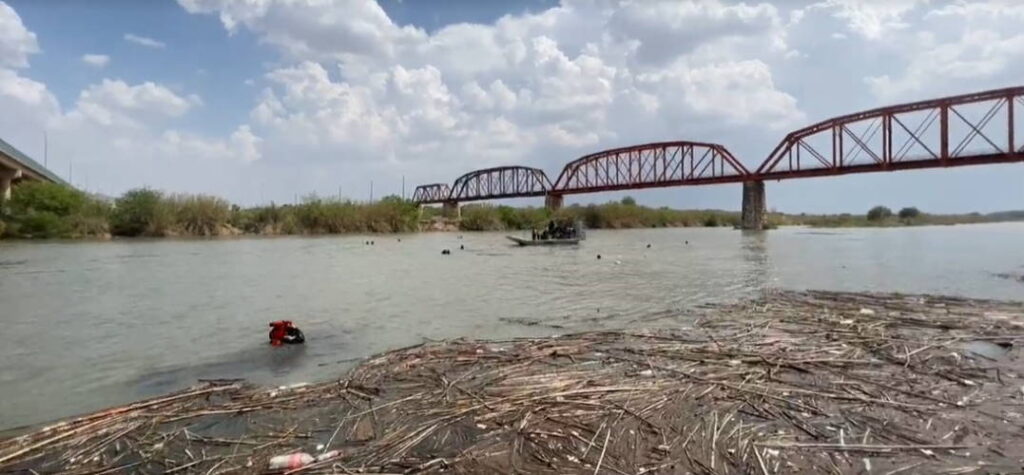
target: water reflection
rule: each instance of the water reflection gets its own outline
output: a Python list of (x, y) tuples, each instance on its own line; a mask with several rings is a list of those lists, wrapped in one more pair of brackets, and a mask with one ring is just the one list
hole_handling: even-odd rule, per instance
[(744, 277), (744, 285), (749, 288), (754, 289), (761, 289), (769, 286), (771, 278), (771, 264), (768, 250), (767, 241), (769, 238), (769, 233), (764, 231), (741, 231), (743, 256), (744, 260), (747, 264), (748, 271)]

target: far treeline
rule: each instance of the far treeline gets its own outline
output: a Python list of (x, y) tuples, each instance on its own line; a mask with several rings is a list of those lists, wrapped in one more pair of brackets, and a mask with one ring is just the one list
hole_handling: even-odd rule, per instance
[[(18, 185), (11, 199), (0, 205), (0, 238), (27, 238), (152, 237), (258, 235), (295, 235), (410, 232), (457, 226), (441, 217), (439, 209), (427, 207), (421, 211), (414, 203), (396, 196), (389, 196), (370, 204), (308, 196), (302, 203), (241, 208), (220, 198), (206, 195), (170, 194), (145, 188), (130, 190), (112, 201), (99, 198), (69, 187), (50, 183), (28, 182)], [(590, 229), (738, 226), (740, 213), (717, 210), (681, 210), (640, 206), (630, 196), (619, 201), (599, 204), (569, 206), (553, 213), (545, 208), (483, 205), (464, 205), (457, 228), (466, 231), (520, 230), (541, 227), (550, 219), (580, 220)], [(905, 208), (895, 212), (879, 205), (863, 215), (820, 215), (768, 213), (769, 226), (804, 225), (821, 227), (894, 226), (971, 223), (1024, 220), (1024, 210), (988, 214), (944, 215), (925, 214), (914, 208)]]

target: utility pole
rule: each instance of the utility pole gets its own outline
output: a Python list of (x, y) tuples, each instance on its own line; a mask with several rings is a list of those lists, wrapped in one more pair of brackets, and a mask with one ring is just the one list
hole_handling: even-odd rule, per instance
[(402, 175), (402, 196), (403, 202), (405, 199), (405, 177), (406, 176)]
[(371, 180), (370, 183), (370, 189), (369, 202), (372, 203), (373, 201), (373, 180)]

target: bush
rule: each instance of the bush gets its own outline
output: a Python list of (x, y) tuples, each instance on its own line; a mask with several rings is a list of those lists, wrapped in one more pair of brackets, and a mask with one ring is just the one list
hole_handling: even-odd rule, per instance
[(461, 212), (460, 229), (470, 231), (504, 230), (505, 228), (495, 207), (487, 205), (470, 205), (462, 208)]
[(111, 218), (111, 229), (113, 234), (124, 236), (164, 236), (173, 225), (173, 212), (164, 201), (163, 193), (157, 191), (142, 188), (128, 191), (116, 200), (115, 210)]
[(178, 230), (185, 234), (197, 236), (215, 236), (220, 235), (222, 231), (229, 223), (232, 214), (230, 204), (221, 198), (201, 195), (177, 195), (170, 200), (170, 204), (174, 211), (175, 224)]
[(366, 215), (372, 219), (368, 220), (367, 226), (371, 232), (409, 232), (417, 230), (419, 212), (416, 204), (395, 195), (390, 195), (371, 205), (366, 211)]
[(919, 217), (921, 213), (916, 207), (905, 207), (900, 210), (898, 214), (899, 218), (906, 220), (913, 219)]
[(7, 204), (9, 211), (12, 215), (23, 215), (35, 212), (47, 212), (58, 217), (66, 217), (81, 210), (89, 199), (85, 193), (66, 186), (51, 183), (39, 182), (26, 182), (18, 185), (12, 193), (12, 197)]
[(8, 224), (2, 233), (15, 237), (36, 238), (59, 238), (106, 235), (108, 231), (107, 224), (109, 206), (76, 189), (59, 184), (40, 182), (26, 182), (18, 185), (12, 194), (12, 198), (5, 203), (5, 213)]
[(70, 237), (72, 229), (68, 221), (57, 215), (48, 211), (38, 211), (26, 215), (17, 220), (17, 233), (20, 237), (50, 239), (57, 238)]
[(882, 206), (875, 206), (869, 210), (866, 216), (869, 221), (878, 221), (886, 219), (892, 217), (893, 213), (889, 208)]

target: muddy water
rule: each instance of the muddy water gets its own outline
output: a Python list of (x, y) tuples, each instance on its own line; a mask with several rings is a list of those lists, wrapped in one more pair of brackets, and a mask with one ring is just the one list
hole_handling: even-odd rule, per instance
[[(358, 357), (435, 338), (490, 338), (561, 333), (591, 329), (674, 325), (696, 306), (746, 297), (767, 287), (943, 293), (983, 298), (1024, 299), (1024, 283), (999, 276), (1024, 274), (1024, 223), (970, 226), (842, 230), (783, 229), (765, 233), (745, 233), (724, 229), (590, 231), (587, 243), (575, 248), (514, 248), (498, 233), (442, 234), (182, 241), (0, 243), (0, 429), (30, 424), (121, 403), (187, 386), (200, 378), (246, 378), (268, 385), (327, 378), (340, 374)], [(266, 342), (268, 320), (291, 318), (306, 332), (307, 346), (270, 349)]]

